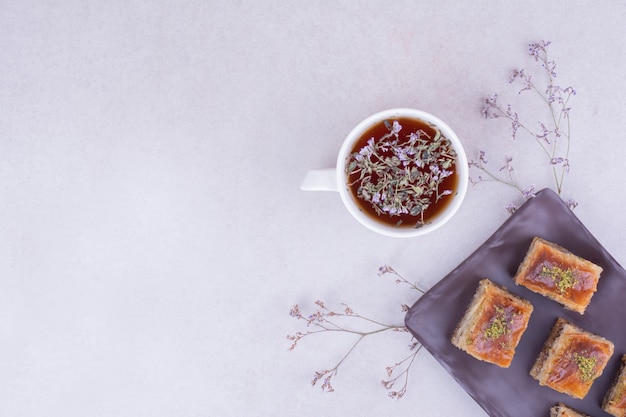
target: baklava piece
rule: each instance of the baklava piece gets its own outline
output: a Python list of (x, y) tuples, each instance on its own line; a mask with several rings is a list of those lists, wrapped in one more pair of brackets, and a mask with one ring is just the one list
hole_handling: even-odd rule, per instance
[(597, 285), (602, 271), (601, 267), (572, 253), (558, 245), (536, 237), (532, 241), (529, 249), (514, 278), (516, 284), (521, 285), (535, 292), (558, 302), (570, 310), (583, 314), (590, 302), (593, 295), (597, 290)]
[(529, 302), (510, 293), (505, 289), (495, 284), (488, 279), (482, 279), (464, 316), (458, 324), (451, 339), (453, 345), (482, 361), (488, 362), (504, 368), (508, 368), (513, 358), (517, 346), (528, 324), (533, 308)]
[(585, 397), (594, 382), (602, 373), (614, 350), (613, 343), (601, 337), (584, 330), (559, 317), (556, 322), (537, 359), (529, 374), (538, 381), (540, 385), (549, 387), (556, 391), (569, 395), (574, 398), (581, 399)]
[(623, 355), (621, 359), (621, 367), (612, 385), (606, 394), (603, 401), (602, 406), (603, 410), (616, 417), (626, 417), (626, 355)]
[(558, 404), (550, 408), (550, 417), (589, 417), (588, 415), (579, 412), (569, 407), (562, 403), (558, 403)]

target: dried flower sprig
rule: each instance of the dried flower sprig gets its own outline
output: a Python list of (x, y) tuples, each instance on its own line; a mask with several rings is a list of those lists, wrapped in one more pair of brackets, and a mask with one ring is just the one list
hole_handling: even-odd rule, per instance
[[(386, 367), (387, 375), (390, 379), (380, 381), (388, 392), (389, 398), (398, 399), (403, 397), (406, 392), (408, 385), (408, 379), (410, 370), (417, 355), (423, 346), (413, 338), (412, 338), (409, 344), (409, 349), (411, 352), (407, 357), (391, 366)], [(382, 276), (388, 274), (395, 276), (395, 283), (407, 285), (413, 290), (417, 291), (424, 295), (424, 291), (414, 283), (409, 281), (389, 265), (384, 265), (379, 268), (378, 276)], [(394, 387), (399, 380), (403, 380), (403, 384), (399, 390), (395, 390)], [(402, 304), (402, 311), (406, 313), (410, 308), (407, 304)], [(396, 377), (392, 376), (396, 371)]]
[[(357, 338), (333, 367), (315, 372), (311, 383), (313, 387), (321, 380), (321, 390), (327, 392), (333, 392), (332, 378), (337, 375), (339, 368), (349, 356), (366, 337), (390, 331), (403, 333), (408, 332), (407, 326), (386, 323), (366, 317), (356, 312), (345, 303), (341, 303), (342, 308), (338, 310), (328, 308), (323, 301), (318, 300), (314, 302), (316, 308), (311, 314), (303, 314), (297, 304), (290, 309), (290, 316), (298, 320), (302, 320), (306, 323), (306, 327), (312, 329), (305, 331), (300, 331), (286, 337), (292, 343), (288, 350), (294, 350), (300, 340), (308, 336), (321, 333), (337, 332), (353, 335)], [(409, 343), (410, 354), (405, 358), (386, 368), (387, 375), (389, 379), (381, 381), (391, 398), (398, 399), (403, 397), (407, 389), (410, 370), (416, 356), (421, 349), (421, 345), (412, 336)], [(421, 293), (425, 291), (406, 279), (391, 267), (386, 265), (379, 268), (378, 276), (389, 274), (394, 275), (396, 284), (404, 284)], [(401, 309), (404, 314), (410, 308), (405, 304), (401, 304)], [(364, 325), (369, 326), (369, 330), (363, 330), (357, 327)], [(394, 388), (398, 382), (403, 382), (399, 390)]]
[[(478, 161), (470, 161), (469, 165), (481, 170), (488, 178), (484, 178), (481, 174), (476, 177), (470, 177), (470, 182), (473, 184), (477, 184), (481, 182), (492, 181), (498, 182), (516, 189), (527, 201), (536, 195), (536, 190), (534, 184), (524, 189), (517, 181), (514, 174), (514, 168), (512, 164), (512, 157), (506, 157), (504, 165), (498, 169), (499, 174), (492, 172), (487, 166), (488, 163), (485, 151), (480, 151)], [(507, 211), (511, 214), (515, 212), (518, 207), (512, 203), (505, 207)]]
[(416, 285), (418, 284), (412, 283), (405, 278), (389, 265), (384, 265), (379, 268), (378, 276), (383, 276), (387, 274), (395, 275), (395, 280), (396, 284), (406, 284), (412, 289), (424, 294), (424, 290), (423, 290)]
[[(577, 92), (570, 86), (564, 88), (556, 84), (556, 62), (548, 58), (548, 47), (551, 42), (541, 41), (529, 45), (528, 54), (541, 67), (544, 78), (545, 87), (540, 87), (533, 76), (523, 69), (515, 70), (511, 73), (510, 83), (521, 83), (518, 95), (531, 90), (547, 108), (547, 120), (538, 122), (535, 128), (522, 120), (518, 112), (509, 104), (503, 106), (498, 101), (499, 96), (495, 94), (484, 100), (482, 111), (483, 117), (487, 119), (504, 118), (510, 123), (511, 136), (514, 140), (518, 138), (520, 131), (524, 133), (536, 142), (544, 154), (554, 180), (555, 191), (561, 197), (566, 173), (570, 172), (570, 162), (569, 158), (571, 141), (570, 100)], [(517, 189), (525, 199), (533, 198), (535, 191), (535, 186), (525, 187), (520, 186), (513, 176), (512, 158), (507, 156), (505, 165), (496, 172), (488, 168), (485, 152), (481, 150), (478, 161), (470, 161), (469, 165), (485, 174), (486, 178), (480, 175), (471, 179), (472, 183), (476, 184), (485, 181), (496, 181)], [(575, 208), (577, 203), (571, 199), (565, 202), (571, 209)], [(511, 212), (515, 211), (516, 206), (512, 204), (506, 207)]]

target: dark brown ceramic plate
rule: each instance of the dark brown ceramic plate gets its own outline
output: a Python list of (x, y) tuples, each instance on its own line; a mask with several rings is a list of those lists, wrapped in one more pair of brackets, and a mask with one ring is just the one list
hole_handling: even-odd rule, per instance
[[(619, 367), (619, 359), (626, 351), (626, 272), (592, 235), (553, 191), (546, 189), (527, 202), (513, 215), (481, 246), (461, 264), (419, 299), (409, 310), (405, 320), (410, 331), (491, 417), (533, 417), (549, 416), (549, 408), (560, 401), (591, 416), (607, 416), (600, 408), (601, 401)], [(475, 359), (451, 344), (450, 337), (469, 304), (480, 279), (487, 277), (531, 302), (535, 307), (528, 327), (519, 344), (511, 366), (505, 369)], [(596, 380), (589, 393), (583, 400), (577, 400), (540, 385), (528, 374), (554, 323), (558, 317), (563, 317), (583, 328), (609, 339), (615, 344), (615, 352), (601, 377)], [(604, 268), (597, 290), (584, 316), (568, 310), (558, 304), (515, 284), (513, 277), (535, 235), (558, 244)]]

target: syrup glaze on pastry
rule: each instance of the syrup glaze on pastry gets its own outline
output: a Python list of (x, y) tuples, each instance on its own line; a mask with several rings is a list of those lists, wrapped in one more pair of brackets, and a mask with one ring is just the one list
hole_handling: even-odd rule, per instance
[(527, 327), (533, 307), (529, 302), (514, 295), (487, 279), (480, 280), (480, 282), (476, 292), (464, 316), (459, 323), (452, 337), (452, 343), (477, 359), (506, 368), (510, 365), (521, 337)]
[(626, 355), (623, 355), (621, 359), (621, 366), (616, 376), (612, 385), (605, 395), (602, 405), (603, 410), (616, 417), (626, 417)]
[(555, 324), (538, 357), (530, 372), (531, 376), (539, 381), (540, 385), (547, 386), (559, 392), (567, 394), (575, 398), (581, 399), (586, 396), (593, 383), (602, 373), (614, 350), (613, 343), (601, 337), (584, 330), (563, 319), (559, 318)]
[(589, 261), (575, 255), (560, 246), (535, 236), (529, 249), (514, 278), (516, 284), (524, 286), (532, 291), (543, 295), (560, 303), (570, 310), (583, 314), (590, 302), (593, 295), (596, 291), (602, 268)]

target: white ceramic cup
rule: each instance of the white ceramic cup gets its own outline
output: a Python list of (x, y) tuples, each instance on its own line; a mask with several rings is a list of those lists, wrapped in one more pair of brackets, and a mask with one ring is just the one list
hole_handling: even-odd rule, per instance
[[(308, 171), (301, 185), (301, 190), (310, 191), (338, 191), (345, 206), (355, 219), (371, 230), (390, 237), (413, 237), (426, 234), (444, 225), (458, 210), (465, 196), (468, 186), (468, 167), (467, 158), (462, 145), (454, 131), (440, 119), (423, 111), (406, 108), (396, 108), (379, 112), (367, 118), (357, 125), (346, 137), (339, 151), (335, 168), (318, 169)], [(418, 228), (402, 228), (390, 226), (374, 219), (362, 211), (352, 195), (347, 185), (347, 175), (345, 171), (345, 164), (348, 156), (351, 152), (356, 141), (372, 126), (385, 120), (400, 117), (418, 119), (436, 126), (445, 137), (449, 139), (457, 155), (455, 167), (458, 177), (458, 182), (455, 193), (451, 196), (452, 200), (448, 203), (444, 210), (426, 224)]]

